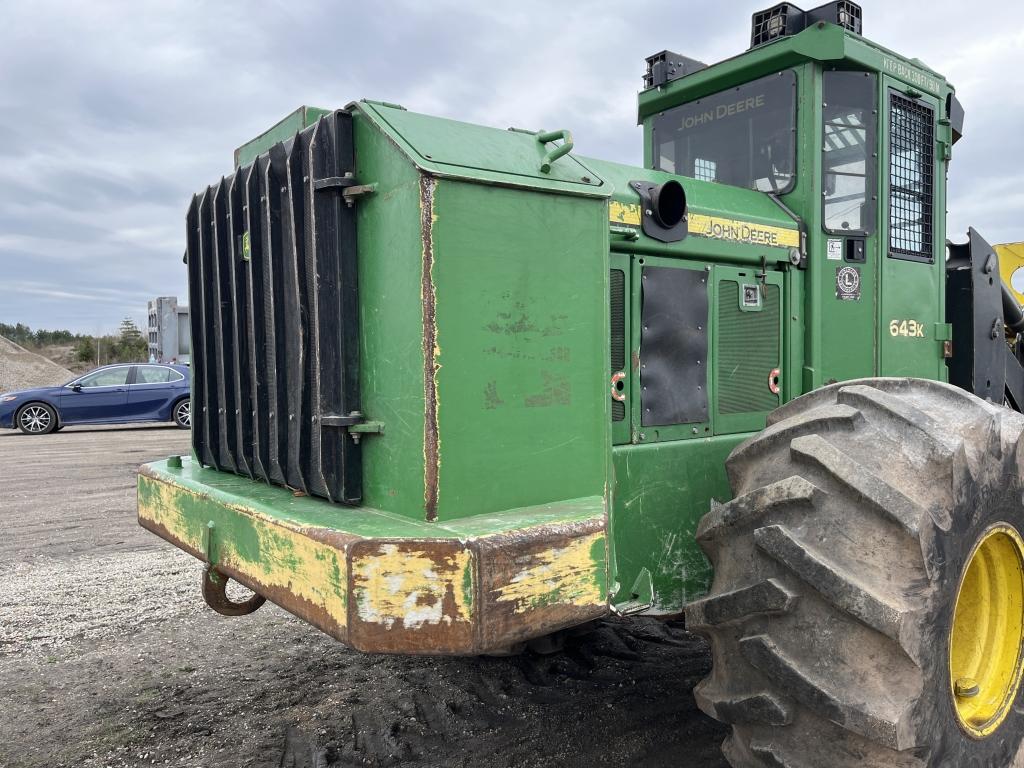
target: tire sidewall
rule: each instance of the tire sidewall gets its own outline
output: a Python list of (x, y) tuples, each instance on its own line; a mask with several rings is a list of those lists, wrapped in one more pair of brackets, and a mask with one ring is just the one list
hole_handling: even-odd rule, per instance
[(176, 426), (182, 429), (191, 429), (191, 424), (183, 424), (179, 419), (178, 413), (180, 407), (187, 402), (191, 413), (191, 402), (189, 397), (185, 397), (176, 401), (172, 407), (172, 420)]
[[(963, 768), (992, 768), (996, 766), (1011, 766), (1024, 737), (1023, 686), (1019, 687), (1005, 719), (991, 735), (980, 739), (970, 734), (960, 724), (950, 686), (950, 645), (955, 607), (965, 569), (977, 543), (997, 524), (1010, 525), (1024, 536), (1024, 508), (1021, 504), (1019, 482), (1015, 476), (1010, 483), (1004, 473), (986, 473), (989, 479), (967, 484), (966, 491), (956, 501), (953, 523), (949, 531), (937, 537), (933, 560), (940, 567), (939, 592), (935, 614), (929, 618), (931, 637), (925, 637), (922, 647), (924, 654), (925, 688), (916, 713), (922, 732), (932, 734), (929, 765)], [(993, 462), (1001, 468), (1002, 463), (993, 457)]]
[[(48, 404), (43, 402), (30, 402), (22, 406), (15, 414), (15, 422), (19, 430), (24, 434), (32, 436), (38, 436), (53, 433), (57, 428), (58, 419), (56, 410)], [(47, 429), (39, 432), (30, 431), (24, 428), (21, 420), (25, 410), (31, 407), (40, 407), (44, 408), (49, 412), (51, 420)]]

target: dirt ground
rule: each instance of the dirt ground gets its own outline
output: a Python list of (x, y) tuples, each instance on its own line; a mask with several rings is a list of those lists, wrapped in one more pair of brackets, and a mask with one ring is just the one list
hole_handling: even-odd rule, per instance
[(207, 610), (199, 594), (200, 564), (139, 528), (135, 521), (135, 468), (141, 463), (188, 450), (187, 434), (169, 426), (120, 429), (74, 427), (42, 438), (0, 431), (0, 767), (9, 768), (184, 766), (191, 768), (332, 768), (336, 766), (626, 766), (727, 768), (718, 748), (727, 731), (695, 709), (690, 689), (707, 671), (710, 659), (706, 644), (677, 625), (648, 620), (608, 621), (589, 634), (570, 639), (562, 653), (501, 658), (411, 658), (364, 655), (350, 650), (270, 604), (249, 617), (228, 619)]

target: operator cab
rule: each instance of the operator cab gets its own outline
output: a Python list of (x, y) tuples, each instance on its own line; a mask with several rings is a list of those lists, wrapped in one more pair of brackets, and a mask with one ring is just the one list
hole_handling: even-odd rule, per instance
[(800, 220), (804, 236), (799, 278), (787, 290), (806, 330), (803, 349), (790, 354), (790, 371), (799, 359), (801, 374), (786, 394), (791, 397), (832, 381), (890, 374), (945, 379), (950, 330), (944, 312), (945, 179), (952, 146), (962, 133), (963, 111), (946, 79), (915, 59), (906, 59), (862, 37), (862, 8), (846, 0), (837, 0), (806, 12), (787, 2), (753, 14), (749, 50), (711, 66), (667, 50), (648, 57), (644, 88), (639, 97), (639, 120), (644, 129), (645, 166), (700, 181), (761, 191)]

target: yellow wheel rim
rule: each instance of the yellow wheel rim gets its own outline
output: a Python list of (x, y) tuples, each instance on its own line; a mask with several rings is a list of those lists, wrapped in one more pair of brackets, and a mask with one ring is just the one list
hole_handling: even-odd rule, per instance
[(962, 728), (975, 738), (983, 738), (992, 734), (1006, 718), (1016, 697), (1024, 667), (1024, 541), (1016, 529), (1007, 524), (997, 524), (988, 529), (973, 548), (962, 576), (956, 602), (950, 640), (950, 684), (956, 712)]

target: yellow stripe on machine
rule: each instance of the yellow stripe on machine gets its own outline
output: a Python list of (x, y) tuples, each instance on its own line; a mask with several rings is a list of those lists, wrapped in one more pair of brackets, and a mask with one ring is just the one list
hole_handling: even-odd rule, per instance
[(798, 230), (735, 220), (700, 214), (690, 213), (688, 220), (688, 233), (711, 238), (758, 245), (765, 245), (775, 247), (800, 247), (800, 235)]
[[(688, 217), (688, 234), (741, 243), (787, 248), (800, 246), (800, 232), (795, 229), (760, 224), (701, 214), (690, 213)], [(640, 226), (642, 222), (641, 205), (614, 201), (609, 202), (609, 221), (613, 224)]]
[(639, 226), (641, 223), (641, 210), (639, 204), (631, 204), (614, 201), (610, 201), (609, 206), (609, 219), (610, 223), (625, 224)]

